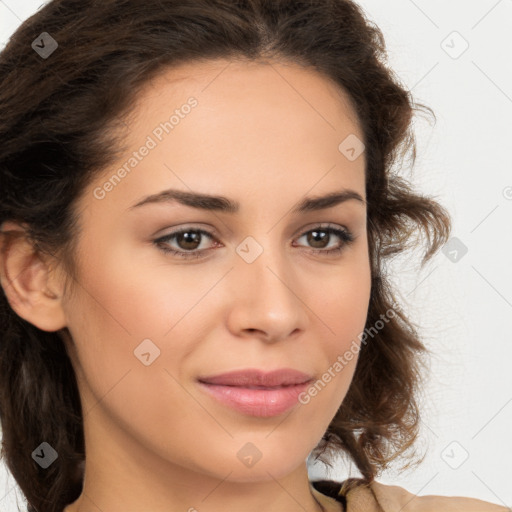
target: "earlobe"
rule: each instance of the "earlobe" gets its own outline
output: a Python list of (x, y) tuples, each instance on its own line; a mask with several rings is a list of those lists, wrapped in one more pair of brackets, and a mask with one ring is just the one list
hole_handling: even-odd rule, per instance
[(22, 318), (44, 331), (58, 331), (67, 325), (61, 302), (61, 294), (60, 290), (49, 289), (49, 285), (52, 277), (50, 268), (39, 252), (35, 249), (26, 236), (26, 231), (20, 224), (6, 220), (2, 225), (1, 231), (0, 260), (0, 283), (12, 309)]

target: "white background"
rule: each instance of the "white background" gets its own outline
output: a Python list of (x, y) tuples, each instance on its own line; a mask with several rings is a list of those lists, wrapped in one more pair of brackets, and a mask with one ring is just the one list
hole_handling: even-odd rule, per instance
[[(359, 0), (367, 15), (383, 30), (389, 53), (389, 63), (417, 101), (432, 107), (438, 120), (435, 125), (418, 116), (415, 122), (418, 145), (418, 158), (412, 174), (405, 173), (423, 193), (434, 196), (448, 208), (453, 220), (453, 235), (469, 250), (454, 263), (441, 251), (423, 270), (418, 266), (419, 252), (392, 266), (400, 297), (414, 322), (421, 328), (425, 343), (435, 354), (422, 400), (422, 429), (418, 447), (426, 453), (425, 461), (411, 472), (390, 471), (376, 479), (382, 483), (399, 485), (418, 495), (436, 494), (474, 497), (512, 507), (512, 470), (509, 465), (512, 454), (512, 337), (509, 326), (512, 313), (512, 123), (512, 0)], [(41, 6), (43, 0), (0, 0), (0, 47), (5, 44), (18, 25)], [(17, 512), (16, 496), (22, 508), (23, 498), (12, 477), (0, 465), (0, 510), (7, 512)], [(357, 477), (356, 468), (341, 460), (338, 470), (330, 472), (321, 465), (310, 465), (310, 477), (343, 480), (350, 472)]]

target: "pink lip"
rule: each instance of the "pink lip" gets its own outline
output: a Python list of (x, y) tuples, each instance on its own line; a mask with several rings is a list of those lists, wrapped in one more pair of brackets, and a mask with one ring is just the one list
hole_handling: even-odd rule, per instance
[(202, 389), (220, 402), (251, 416), (268, 417), (279, 415), (297, 404), (299, 395), (306, 390), (313, 378), (309, 375), (292, 369), (283, 369), (265, 373), (257, 369), (247, 369), (249, 370), (236, 371), (209, 377), (202, 377), (198, 379)]
[(299, 395), (309, 387), (309, 382), (301, 384), (288, 386), (277, 388), (269, 388), (253, 389), (246, 387), (242, 387), (211, 384), (200, 382), (200, 386), (209, 394), (220, 402), (251, 416), (268, 417), (279, 415), (297, 404)]
[(247, 368), (249, 369), (237, 370), (212, 376), (200, 377), (197, 379), (201, 382), (212, 384), (216, 384), (234, 386), (262, 386), (269, 387), (300, 384), (311, 380), (312, 376), (291, 368), (283, 368), (268, 372), (254, 368)]

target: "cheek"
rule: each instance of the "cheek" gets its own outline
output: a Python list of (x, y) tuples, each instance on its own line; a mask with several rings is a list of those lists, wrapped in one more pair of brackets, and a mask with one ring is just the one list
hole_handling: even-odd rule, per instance
[(308, 299), (307, 303), (313, 311), (318, 321), (316, 330), (320, 344), (319, 357), (323, 362), (323, 372), (303, 396), (302, 404), (308, 404), (324, 412), (325, 429), (345, 397), (353, 377), (359, 356), (360, 340), (366, 324), (371, 291), (371, 273), (367, 253), (362, 250), (355, 252), (340, 265), (335, 277), (332, 273), (316, 278), (314, 287), (309, 285)]
[(358, 340), (358, 336), (363, 332), (367, 317), (371, 291), (371, 273), (367, 257), (354, 254), (354, 264), (340, 265), (339, 277), (334, 278), (331, 273), (330, 278), (321, 280), (322, 286), (314, 293), (315, 301), (312, 306), (326, 328), (326, 334), (325, 339), (329, 345), (331, 350), (344, 352), (354, 339)]
[[(176, 423), (176, 418), (186, 422), (186, 415), (199, 416), (205, 413), (180, 383), (181, 377), (179, 371), (188, 349), (180, 320), (190, 308), (189, 303), (197, 302), (197, 289), (192, 302), (192, 293), (189, 301), (176, 291), (174, 278), (167, 284), (144, 273), (142, 264), (139, 272), (135, 272), (133, 265), (114, 254), (94, 254), (92, 250), (83, 270), (80, 292), (72, 302), (67, 305), (70, 331), (75, 349), (74, 366), (79, 384), (84, 416), (90, 424), (103, 425), (103, 431), (110, 431), (114, 424), (136, 436), (143, 432), (146, 439), (158, 439)], [(144, 365), (145, 353), (149, 353), (150, 364)], [(173, 327), (168, 338), (163, 335)], [(175, 411), (183, 411), (178, 416)]]
[[(108, 392), (110, 397), (116, 395), (123, 401), (145, 404), (137, 407), (137, 411), (155, 406), (156, 415), (163, 415), (162, 423), (170, 420), (156, 405), (159, 393), (153, 395), (150, 390), (168, 390), (168, 397), (176, 384), (170, 374), (179, 380), (183, 361), (193, 348), (201, 330), (201, 321), (205, 324), (209, 318), (205, 310), (211, 307), (212, 298), (201, 302), (218, 279), (217, 273), (195, 273), (183, 266), (166, 264), (165, 258), (159, 255), (157, 248), (141, 251), (122, 241), (101, 240), (96, 244), (89, 243), (80, 276), (77, 295), (66, 305), (68, 324), (76, 349), (75, 365), (78, 378), (85, 381), (83, 398), (90, 407)], [(178, 402), (191, 398), (179, 393), (173, 398)], [(152, 361), (148, 366), (143, 363), (144, 359)]]
[(124, 241), (110, 241), (110, 251), (87, 249), (87, 262), (82, 270), (82, 279), (85, 283), (83, 301), (87, 309), (91, 311), (91, 320), (95, 328), (120, 338), (130, 339), (132, 344), (153, 337), (157, 339), (163, 338), (193, 306), (210, 285), (207, 279), (196, 280), (191, 284), (190, 275), (178, 265), (166, 265), (165, 258), (161, 256), (156, 247), (142, 250)]

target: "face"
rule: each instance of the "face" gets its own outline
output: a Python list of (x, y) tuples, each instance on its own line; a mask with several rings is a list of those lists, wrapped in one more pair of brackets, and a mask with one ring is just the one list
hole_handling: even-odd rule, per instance
[[(292, 64), (215, 61), (184, 65), (155, 78), (138, 98), (136, 114), (128, 123), (129, 135), (127, 156), (108, 169), (85, 190), (78, 204), (82, 229), (78, 245), (78, 277), (73, 296), (62, 302), (71, 338), (68, 343), (82, 398), (88, 460), (147, 461), (215, 477), (245, 482), (283, 477), (302, 464), (321, 438), (347, 393), (358, 358), (335, 365), (363, 331), (370, 297), (370, 273), (366, 227), (364, 155), (349, 159), (339, 146), (348, 137), (364, 138), (347, 98), (323, 76)], [(278, 393), (251, 389), (241, 396), (246, 408), (222, 402), (198, 378), (244, 369), (276, 370), (286, 368), (306, 373), (317, 390), (288, 402)], [(176, 198), (176, 193), (136, 206), (147, 198), (168, 190), (221, 197), (225, 200)], [(305, 200), (351, 191), (345, 199), (301, 209)], [(268, 407), (246, 405), (257, 393)], [(247, 456), (259, 459), (255, 464), (240, 463)]]

